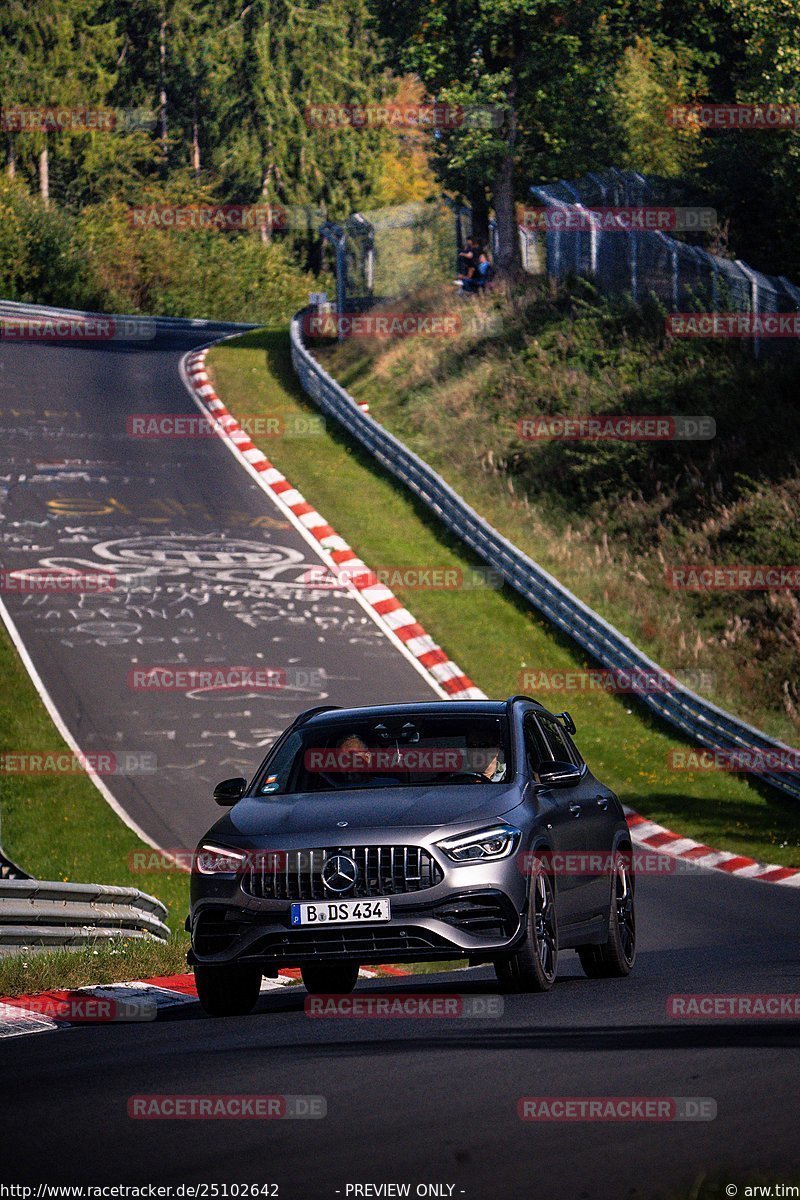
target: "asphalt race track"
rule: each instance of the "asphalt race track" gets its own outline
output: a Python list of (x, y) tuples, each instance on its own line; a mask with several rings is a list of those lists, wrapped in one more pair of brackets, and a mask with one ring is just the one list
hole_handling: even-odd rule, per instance
[[(686, 1193), (698, 1174), (764, 1172), (796, 1184), (800, 1024), (795, 1021), (682, 1021), (667, 1016), (668, 996), (689, 993), (797, 993), (800, 988), (800, 891), (698, 871), (639, 882), (640, 949), (636, 969), (628, 981), (587, 981), (573, 953), (563, 955), (558, 985), (546, 996), (504, 996), (504, 1015), (493, 1019), (313, 1019), (304, 1013), (302, 986), (265, 994), (251, 1017), (213, 1021), (194, 1004), (144, 1024), (95, 1026), (5, 1040), (0, 1046), (2, 1176), (4, 1183), (275, 1183), (282, 1200), (394, 1194), (347, 1190), (349, 1185), (410, 1183), (410, 1193), (492, 1200), (619, 1200)], [(162, 845), (190, 845), (216, 811), (208, 795), (216, 779), (248, 769), (290, 715), (321, 700), (356, 703), (430, 696), (425, 682), (348, 594), (311, 591), (301, 579), (314, 554), (216, 439), (135, 441), (126, 435), (125, 417), (140, 412), (195, 412), (178, 376), (179, 354), (212, 335), (172, 330), (143, 347), (2, 346), (1, 400), (3, 566), (7, 569), (69, 562), (124, 565), (126, 584), (100, 597), (4, 597), (35, 664), (72, 733), (84, 749), (148, 751), (158, 758), (158, 774), (113, 775), (106, 782), (131, 817)], [(131, 1095), (174, 1094), (322, 1095), (328, 1115), (316, 1120), (147, 1121), (126, 1115)], [(132, 691), (126, 682), (132, 664), (213, 662), (270, 665), (296, 674), (298, 690), (230, 697)], [(525, 1097), (688, 1097), (715, 1101), (714, 1120), (645, 1122), (522, 1122), (516, 1104)], [(492, 971), (477, 967), (457, 974), (360, 983), (358, 991), (497, 993)], [(302, 684), (301, 670), (325, 686)]]
[[(0, 346), (0, 541), (4, 570), (70, 568), (91, 578), (111, 570), (113, 590), (66, 594), (4, 591), (4, 601), (60, 714), (83, 752), (113, 758), (114, 772), (103, 779), (129, 816), (161, 847), (191, 850), (219, 811), (210, 795), (221, 778), (250, 774), (276, 736), (296, 713), (320, 703), (373, 703), (390, 696), (400, 700), (430, 699), (436, 694), (411, 662), (399, 653), (351, 593), (318, 586), (320, 559), (216, 436), (139, 438), (129, 435), (129, 421), (142, 414), (181, 414), (199, 422), (200, 416), (177, 371), (182, 354), (214, 337), (215, 327), (188, 330), (160, 332), (153, 342), (94, 344), (5, 343)], [(139, 690), (133, 671), (166, 665), (191, 669), (248, 667), (263, 672), (255, 689), (221, 686)]]
[[(800, 897), (795, 890), (703, 874), (642, 882), (640, 896), (641, 951), (634, 974), (626, 981), (591, 982), (580, 976), (576, 955), (565, 953), (557, 986), (546, 996), (506, 996), (502, 1019), (316, 1019), (304, 1015), (302, 986), (265, 996), (250, 1017), (214, 1021), (193, 1005), (150, 1024), (96, 1027), (10, 1039), (0, 1047), (1, 1077), (9, 1100), (3, 1116), (3, 1177), (22, 1182), (278, 1182), (283, 1200), (344, 1197), (347, 1183), (454, 1183), (454, 1196), (517, 1200), (650, 1197), (691, 1183), (702, 1171), (770, 1170), (790, 1182), (797, 1155), (798, 1024), (781, 1022), (741, 1024), (684, 1023), (666, 1018), (666, 999), (672, 993), (797, 992)], [(520, 1096), (709, 1096), (717, 1101), (717, 1118), (709, 1122), (615, 1124), (523, 1123), (516, 1114)], [(130, 1095), (175, 1094), (321, 1094), (328, 1103), (322, 1120), (136, 1121), (126, 1115)], [(433, 990), (495, 994), (492, 972), (478, 968), (461, 973), (358, 986), (395, 994)], [(48, 1122), (41, 1122), (42, 1097), (48, 1098)]]

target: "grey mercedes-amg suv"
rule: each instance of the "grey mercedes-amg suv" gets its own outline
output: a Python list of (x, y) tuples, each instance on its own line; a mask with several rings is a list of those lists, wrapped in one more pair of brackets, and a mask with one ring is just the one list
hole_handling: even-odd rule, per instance
[(570, 737), (576, 729), (568, 713), (553, 715), (529, 697), (514, 696), (505, 701), (451, 701), (344, 709), (325, 706), (302, 713), (277, 741), (249, 783), (243, 778), (226, 780), (215, 788), (215, 800), (232, 809), (210, 829), (195, 853), (191, 885), (191, 957), (202, 1007), (216, 1016), (249, 1012), (257, 1002), (262, 975), (275, 976), (281, 967), (298, 967), (311, 992), (346, 993), (355, 987), (360, 964), (465, 959), (472, 963), (493, 962), (499, 981), (509, 989), (539, 991), (553, 986), (560, 949), (575, 949), (588, 976), (626, 976), (635, 959), (634, 885), (629, 831), (617, 796), (593, 776)]

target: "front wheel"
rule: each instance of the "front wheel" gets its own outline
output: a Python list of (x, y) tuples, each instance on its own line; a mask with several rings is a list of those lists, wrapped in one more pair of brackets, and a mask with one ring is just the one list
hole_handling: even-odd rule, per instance
[(310, 994), (350, 994), (354, 989), (358, 980), (359, 968), (358, 963), (330, 963), (328, 964), (309, 964), (301, 967), (301, 974), (303, 983)]
[(261, 972), (256, 968), (241, 966), (212, 966), (197, 964), (194, 969), (196, 987), (200, 1003), (205, 1012), (214, 1017), (245, 1015), (252, 1011), (259, 998), (261, 982)]
[(526, 937), (520, 948), (511, 955), (496, 959), (494, 964), (497, 977), (506, 990), (524, 992), (546, 992), (552, 987), (556, 977), (558, 960), (558, 941), (555, 899), (552, 882), (539, 861), (534, 867), (530, 889), (528, 919)]
[(634, 893), (634, 881), (628, 856), (619, 852), (614, 859), (607, 941), (603, 944), (578, 947), (578, 954), (585, 974), (590, 978), (622, 978), (629, 974), (634, 964), (636, 955), (636, 927)]

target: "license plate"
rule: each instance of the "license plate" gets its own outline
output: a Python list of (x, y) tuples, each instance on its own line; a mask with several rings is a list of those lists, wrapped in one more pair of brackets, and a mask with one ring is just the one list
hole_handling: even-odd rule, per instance
[(346, 924), (391, 921), (390, 898), (380, 899), (327, 901), (295, 903), (291, 905), (291, 926), (326, 924)]

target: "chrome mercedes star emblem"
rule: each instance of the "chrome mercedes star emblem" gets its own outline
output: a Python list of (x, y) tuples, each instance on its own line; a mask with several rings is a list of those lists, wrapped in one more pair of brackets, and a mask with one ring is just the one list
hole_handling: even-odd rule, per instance
[(348, 826), (349, 822), (345, 820), (341, 820), (337, 822), (337, 827), (341, 828), (345, 828)]
[(351, 889), (355, 884), (358, 872), (357, 865), (353, 859), (344, 855), (335, 855), (328, 858), (322, 866), (322, 880), (325, 887), (336, 894), (341, 894)]

